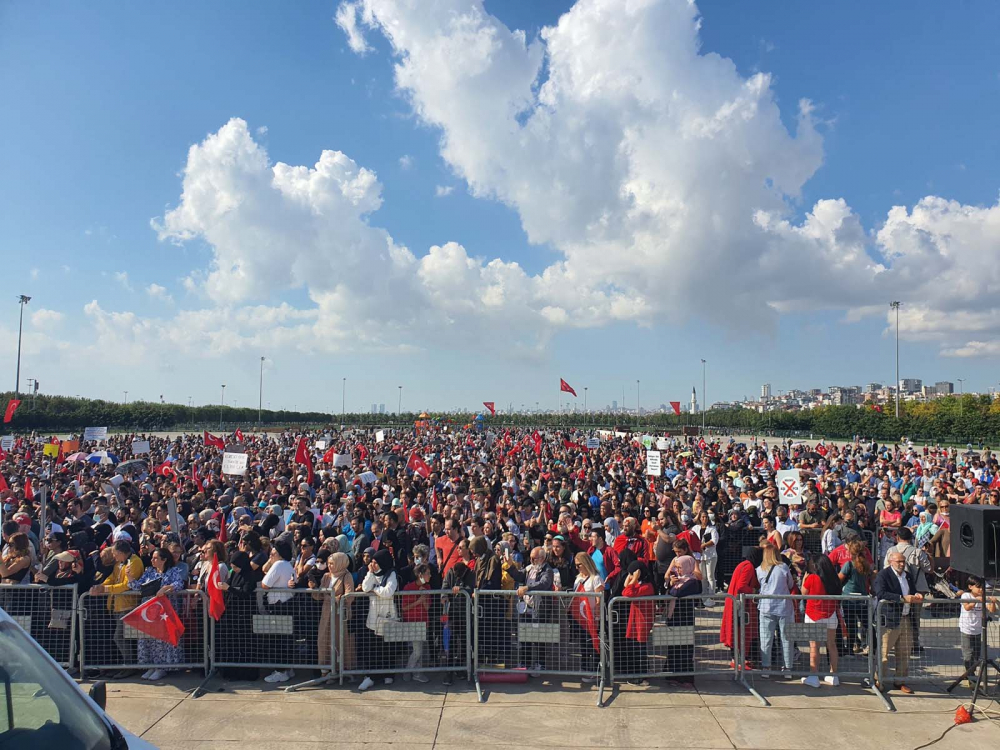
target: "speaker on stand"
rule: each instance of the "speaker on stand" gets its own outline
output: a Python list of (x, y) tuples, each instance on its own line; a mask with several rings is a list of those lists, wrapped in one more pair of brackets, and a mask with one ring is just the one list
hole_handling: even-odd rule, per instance
[(991, 584), (995, 594), (1000, 580), (1000, 507), (977, 505), (952, 505), (950, 520), (951, 569), (976, 577), (983, 582), (980, 605), (983, 618), (983, 631), (980, 654), (975, 663), (947, 689), (949, 693), (964, 680), (975, 675), (975, 685), (972, 698), (972, 714), (977, 709), (976, 703), (980, 693), (987, 693), (990, 667), (1000, 675), (1000, 667), (996, 660), (989, 658), (989, 626), (991, 619), (989, 608), (998, 601), (998, 596), (987, 597), (987, 590)]

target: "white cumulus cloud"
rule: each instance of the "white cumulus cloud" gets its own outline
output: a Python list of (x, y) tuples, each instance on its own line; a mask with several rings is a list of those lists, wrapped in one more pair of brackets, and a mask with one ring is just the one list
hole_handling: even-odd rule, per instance
[(437, 185), (435, 189), (435, 197), (445, 197), (451, 194), (454, 190), (454, 186), (449, 186)]

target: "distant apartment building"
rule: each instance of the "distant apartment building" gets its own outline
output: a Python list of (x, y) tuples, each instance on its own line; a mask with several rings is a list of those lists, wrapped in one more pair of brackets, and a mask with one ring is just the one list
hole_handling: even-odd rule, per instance
[(954, 383), (947, 381), (939, 381), (934, 384), (935, 393), (939, 395), (949, 395), (954, 394)]
[(921, 379), (909, 378), (905, 378), (899, 380), (899, 388), (900, 392), (909, 394), (921, 392), (923, 384)]
[(766, 400), (771, 398), (771, 383), (766, 383), (761, 386), (761, 400)]

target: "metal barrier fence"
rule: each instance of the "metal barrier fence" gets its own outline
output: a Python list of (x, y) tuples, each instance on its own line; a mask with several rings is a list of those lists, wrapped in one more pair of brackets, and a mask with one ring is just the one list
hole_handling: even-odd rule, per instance
[(925, 599), (921, 604), (909, 604), (907, 613), (902, 615), (902, 605), (897, 602), (879, 601), (874, 617), (877, 649), (876, 670), (882, 689), (888, 690), (898, 683), (937, 683), (950, 689), (958, 683), (970, 666), (980, 658), (983, 648), (995, 659), (997, 652), (996, 645), (1000, 640), (1000, 626), (995, 619), (984, 623), (982, 638), (970, 639), (962, 634), (959, 628), (960, 599)]
[(738, 599), (727, 594), (701, 595), (679, 598), (671, 596), (617, 597), (610, 602), (608, 623), (609, 639), (609, 678), (612, 684), (619, 680), (669, 679), (700, 676), (724, 676), (735, 680), (738, 676), (738, 647), (731, 650), (721, 641), (720, 634), (727, 602), (733, 615), (733, 645), (739, 643), (736, 634)]
[[(744, 660), (740, 667), (742, 683), (763, 703), (768, 703), (754, 688), (759, 685), (756, 678), (802, 678), (804, 682), (815, 678), (814, 687), (821, 682), (837, 685), (842, 678), (870, 683), (874, 670), (874, 655), (872, 625), (875, 603), (872, 597), (847, 595), (837, 596), (795, 596), (745, 595), (740, 595), (739, 620), (740, 653)], [(808, 602), (828, 602), (836, 605), (833, 614), (813, 622), (804, 614)]]
[(208, 675), (210, 658), (207, 597), (203, 591), (185, 590), (171, 593), (167, 597), (186, 628), (177, 647), (149, 637), (122, 622), (123, 617), (141, 603), (139, 593), (115, 594), (93, 594), (86, 592), (79, 596), (80, 660), (81, 673), (84, 669), (118, 669), (122, 670), (149, 669), (173, 670), (178, 669), (203, 669)]
[(471, 680), (472, 626), (472, 598), (464, 590), (456, 594), (451, 590), (421, 590), (417, 591), (396, 591), (392, 597), (382, 598), (373, 593), (357, 592), (347, 594), (340, 600), (337, 638), (341, 684), (345, 676), (356, 675), (368, 677), (379, 675), (390, 681), (397, 676), (427, 683), (426, 673), (444, 673), (446, 679), (459, 674)]
[(474, 626), (474, 668), (478, 698), (484, 700), (482, 684), (486, 675), (508, 674), (527, 677), (555, 676), (578, 677), (582, 681), (598, 683), (598, 706), (603, 702), (604, 670), (607, 638), (606, 619), (603, 593), (539, 591), (532, 591), (522, 597), (512, 590), (476, 590), (474, 597), (475, 611)]
[(0, 607), (5, 611), (27, 632), (37, 641), (39, 645), (63, 667), (71, 669), (75, 664), (77, 621), (76, 615), (77, 599), (77, 585), (59, 587), (31, 584), (32, 585), (0, 586)]
[(325, 671), (332, 674), (336, 668), (335, 654), (333, 598), (330, 590), (275, 588), (258, 588), (252, 597), (228, 592), (225, 611), (219, 621), (212, 623), (211, 651), (213, 668), (264, 668), (287, 672), (299, 668)]

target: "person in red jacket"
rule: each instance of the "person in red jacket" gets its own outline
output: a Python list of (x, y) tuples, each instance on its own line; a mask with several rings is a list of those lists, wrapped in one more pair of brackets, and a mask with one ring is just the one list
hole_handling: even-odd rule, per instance
[[(626, 632), (625, 652), (623, 656), (623, 670), (626, 675), (637, 675), (638, 677), (629, 680), (630, 684), (643, 684), (642, 676), (648, 672), (648, 659), (647, 644), (654, 620), (655, 602), (651, 600), (631, 602)], [(644, 562), (636, 561), (629, 564), (623, 594), (627, 598), (648, 597), (655, 593), (649, 568)]]
[(622, 532), (615, 540), (613, 546), (614, 551), (620, 556), (625, 548), (630, 549), (638, 560), (643, 561), (650, 559), (650, 547), (648, 541), (639, 534), (639, 522), (631, 516), (624, 519), (622, 526)]

